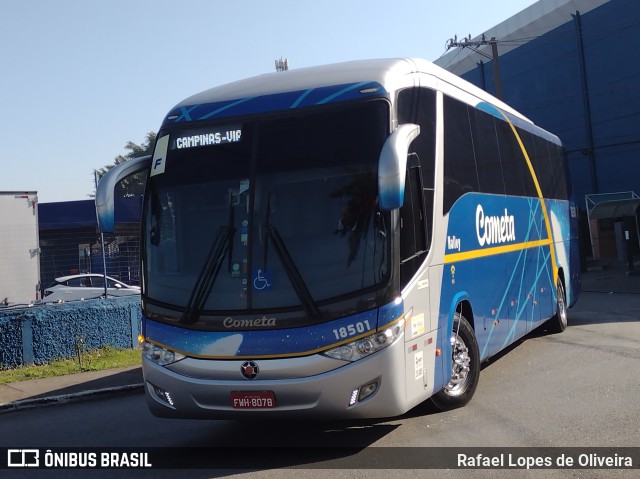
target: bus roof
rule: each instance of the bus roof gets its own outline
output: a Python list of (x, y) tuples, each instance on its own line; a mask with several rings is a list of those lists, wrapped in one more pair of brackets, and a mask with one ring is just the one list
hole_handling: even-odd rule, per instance
[(371, 84), (377, 84), (389, 92), (414, 84), (414, 80), (408, 80), (408, 76), (421, 74), (430, 76), (476, 98), (480, 102), (486, 102), (527, 123), (533, 123), (521, 114), (483, 90), (426, 60), (417, 58), (390, 58), (386, 59), (358, 60), (327, 65), (309, 67), (265, 74), (240, 80), (211, 88), (190, 97), (175, 106), (167, 116), (166, 121), (171, 122), (196, 106), (209, 105), (217, 105), (252, 98), (282, 94), (286, 92), (307, 92), (311, 90), (343, 85), (361, 86), (365, 88)]

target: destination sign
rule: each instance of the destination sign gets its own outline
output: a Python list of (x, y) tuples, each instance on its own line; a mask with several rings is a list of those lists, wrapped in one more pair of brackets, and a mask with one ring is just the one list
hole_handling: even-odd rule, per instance
[(242, 135), (242, 125), (230, 125), (228, 126), (204, 129), (194, 131), (184, 132), (177, 136), (172, 143), (172, 149), (181, 149), (201, 147), (212, 146), (230, 143), (236, 143), (241, 141)]

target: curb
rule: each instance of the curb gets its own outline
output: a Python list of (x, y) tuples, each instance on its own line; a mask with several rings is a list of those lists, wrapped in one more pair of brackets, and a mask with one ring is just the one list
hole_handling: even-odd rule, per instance
[(0, 404), (0, 414), (39, 407), (64, 404), (70, 402), (93, 399), (98, 397), (116, 393), (135, 391), (144, 387), (144, 383), (135, 384), (85, 391), (77, 393), (59, 395), (55, 396), (19, 400), (4, 404)]

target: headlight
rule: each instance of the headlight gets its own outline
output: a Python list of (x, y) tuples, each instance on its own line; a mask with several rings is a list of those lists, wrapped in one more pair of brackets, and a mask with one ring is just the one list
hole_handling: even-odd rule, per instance
[(335, 359), (353, 362), (370, 355), (392, 344), (403, 332), (406, 318), (409, 315), (404, 315), (401, 319), (384, 330), (378, 331), (370, 335), (347, 344), (341, 345), (323, 352), (324, 355)]
[(154, 344), (142, 339), (140, 342), (140, 346), (142, 353), (142, 355), (151, 361), (161, 366), (164, 366), (176, 362), (185, 358), (186, 356), (182, 354)]

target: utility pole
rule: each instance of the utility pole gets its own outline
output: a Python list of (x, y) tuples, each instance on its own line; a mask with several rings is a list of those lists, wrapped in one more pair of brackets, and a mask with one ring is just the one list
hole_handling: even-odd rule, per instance
[[(481, 40), (475, 41), (471, 41), (471, 35), (462, 39), (462, 40), (458, 42), (457, 35), (450, 39), (448, 41), (446, 46), (447, 50), (454, 47), (469, 48), (473, 51), (493, 61), (492, 62), (494, 79), (495, 96), (502, 101), (502, 92), (501, 77), (499, 63), (499, 58), (497, 44), (498, 40), (494, 37), (488, 40), (486, 39), (483, 33)], [(490, 45), (492, 54), (491, 56), (486, 54), (478, 49), (479, 46)]]
[(587, 71), (584, 51), (583, 36), (581, 17), (579, 11), (576, 11), (576, 14), (571, 16), (574, 18), (577, 40), (578, 58), (579, 62), (585, 120), (585, 124), (587, 141), (588, 146), (583, 153), (588, 156), (590, 169), (592, 193), (599, 193), (598, 181), (594, 145), (593, 130), (591, 113), (589, 89), (587, 78)]

